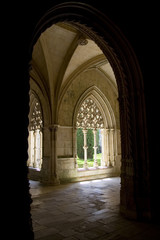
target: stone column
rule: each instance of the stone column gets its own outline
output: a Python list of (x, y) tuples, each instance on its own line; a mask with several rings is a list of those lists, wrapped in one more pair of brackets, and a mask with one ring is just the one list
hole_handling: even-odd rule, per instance
[(32, 129), (31, 134), (31, 167), (33, 167), (34, 163), (34, 146), (35, 142), (34, 144), (35, 139), (34, 135), (34, 131)]
[(34, 130), (33, 137), (34, 135), (34, 158), (33, 167), (36, 168), (37, 166), (37, 130)]
[(32, 150), (31, 152), (32, 148), (31, 142), (32, 138), (31, 140), (32, 135), (31, 137), (31, 131), (29, 131), (28, 136), (28, 159), (27, 164), (30, 168), (32, 165), (32, 158), (31, 160), (32, 154)]
[(75, 162), (75, 168), (78, 168), (77, 157), (77, 128), (76, 127), (74, 128), (73, 126), (73, 155)]
[(58, 129), (58, 125), (54, 125), (53, 129), (52, 130), (53, 135), (52, 140), (52, 157), (53, 155), (52, 160), (52, 175), (53, 173), (52, 179), (54, 183), (55, 184), (59, 184), (59, 181), (57, 173), (57, 139)]
[(42, 159), (43, 154), (43, 150), (42, 152), (43, 146), (43, 138), (42, 129), (40, 129), (40, 170), (42, 166), (43, 157)]
[(105, 166), (105, 162), (104, 153), (104, 129), (101, 129), (102, 143), (102, 151), (101, 149), (102, 153), (101, 162), (101, 166)]
[(114, 130), (112, 127), (110, 130), (110, 153), (111, 165), (114, 166), (115, 165), (115, 161), (114, 148)]
[(60, 183), (59, 180), (57, 172), (57, 151), (56, 153), (57, 147), (57, 134), (58, 126), (56, 125), (51, 125), (49, 126), (45, 126), (43, 127), (44, 143), (43, 141), (44, 147), (43, 159), (42, 168), (42, 180), (40, 181), (47, 183), (45, 184), (53, 185), (57, 185)]
[(37, 129), (36, 132), (36, 146), (37, 152), (36, 150), (37, 154), (36, 152), (37, 157), (36, 162), (37, 168), (39, 168), (40, 170), (41, 166), (41, 144), (40, 140), (41, 142), (40, 135), (40, 129)]
[(107, 136), (106, 138), (107, 132), (106, 134), (107, 129), (101, 129), (102, 139), (102, 153), (101, 166), (103, 167), (107, 166), (107, 161), (108, 163), (107, 158), (107, 147), (108, 149)]
[(109, 137), (109, 129), (106, 129), (106, 142), (107, 148), (106, 146), (107, 154), (107, 166), (110, 167), (111, 166), (110, 155), (110, 150)]
[(97, 155), (97, 149), (96, 136), (97, 130), (95, 129), (93, 129), (94, 141), (94, 148), (93, 146), (94, 150), (94, 167), (97, 168), (98, 168)]
[(84, 168), (88, 168), (87, 157), (87, 148), (88, 150), (87, 141), (87, 129), (83, 129), (82, 132), (83, 130), (84, 140), (84, 147), (83, 145), (84, 153)]
[(118, 154), (118, 150), (117, 141), (117, 130), (115, 128), (114, 133), (114, 152), (115, 158)]
[(51, 166), (52, 156), (51, 150), (52, 152), (51, 139), (51, 128), (48, 126), (43, 126), (43, 130), (42, 128), (43, 134), (43, 140), (42, 138), (43, 144), (43, 152), (41, 168), (41, 182), (45, 183), (46, 184), (50, 184), (51, 174)]

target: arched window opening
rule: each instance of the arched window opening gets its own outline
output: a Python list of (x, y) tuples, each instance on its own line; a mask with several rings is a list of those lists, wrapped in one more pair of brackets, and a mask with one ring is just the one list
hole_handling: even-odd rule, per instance
[(29, 127), (28, 146), (28, 166), (32, 168), (36, 168), (37, 170), (41, 170), (42, 162), (42, 129), (43, 125), (42, 112), (40, 104), (37, 98), (34, 97), (34, 99), (31, 105), (29, 117)]
[[(77, 162), (78, 168), (83, 168), (84, 166), (84, 148), (83, 150), (84, 140), (83, 130), (82, 128), (78, 128), (77, 131)], [(94, 136), (93, 131), (92, 129), (88, 129), (87, 132), (87, 147), (88, 145), (87, 154), (87, 158), (88, 156), (87, 163), (88, 167), (94, 167), (94, 161), (95, 157), (94, 148)], [(96, 136), (97, 150), (96, 154), (98, 167), (101, 167), (102, 165), (102, 140), (101, 129), (97, 129)]]
[(85, 129), (93, 129), (102, 128), (104, 127), (103, 118), (101, 113), (98, 107), (92, 98), (87, 98), (82, 104), (78, 112), (77, 117), (77, 121), (76, 125), (78, 128), (81, 127)]
[[(48, 159), (48, 175), (51, 181), (61, 174), (62, 178), (66, 180), (66, 174), (69, 179), (75, 179), (71, 176), (67, 175), (70, 166), (68, 162), (74, 159), (69, 159), (57, 162), (57, 152), (65, 156), (72, 156), (68, 150), (69, 146), (73, 151), (73, 155), (76, 159), (76, 146), (75, 141), (76, 125), (74, 120), (73, 125), (73, 136), (74, 146), (68, 141), (62, 141), (65, 137), (59, 137), (60, 147), (57, 149), (56, 140), (57, 135), (54, 131), (54, 125), (58, 123), (54, 110), (59, 108), (59, 106), (53, 107), (52, 103), (65, 102), (64, 93), (67, 89), (67, 94), (71, 96), (71, 100), (68, 105), (70, 105), (72, 100), (75, 103), (73, 96), (77, 93), (67, 88), (73, 80), (77, 77), (80, 72), (86, 72), (85, 66), (90, 70), (95, 69), (104, 75), (104, 67), (101, 65), (102, 61), (95, 61), (98, 57), (82, 62), (82, 66), (78, 65), (78, 70), (72, 66), (69, 70), (75, 71), (68, 71), (68, 63), (75, 63), (75, 59), (81, 60), (79, 54), (75, 54), (76, 58), (70, 58), (74, 56), (74, 50), (76, 49), (78, 36), (82, 36), (76, 31), (70, 31), (76, 35), (70, 34), (69, 37), (62, 38), (62, 32), (57, 30), (60, 34), (59, 38), (55, 38), (56, 34), (56, 29), (49, 32), (43, 37), (42, 32), (51, 25), (62, 21), (72, 23), (77, 30), (86, 35), (98, 45), (113, 68), (118, 88), (117, 94), (120, 111), (120, 123), (118, 123), (119, 119), (115, 114), (115, 123), (114, 125), (112, 112), (109, 107), (106, 111), (106, 116), (108, 124), (101, 128), (102, 144), (102, 163), (105, 166), (114, 166), (115, 156), (118, 152), (120, 156), (122, 151), (122, 161), (119, 155), (122, 164), (121, 171), (122, 182), (121, 180), (121, 202), (120, 200), (121, 211), (127, 216), (133, 218), (138, 212), (138, 216), (149, 216), (147, 208), (135, 213), (135, 209), (138, 209), (142, 206), (136, 205), (142, 202), (140, 198), (148, 203), (148, 197), (139, 196), (139, 190), (144, 185), (144, 181), (141, 181), (141, 177), (139, 169), (147, 168), (149, 164), (145, 164), (148, 160), (148, 153), (145, 148), (147, 144), (146, 120), (144, 99), (143, 80), (138, 62), (133, 50), (123, 34), (108, 18), (99, 11), (85, 4), (73, 2), (74, 3), (64, 3), (52, 8), (39, 22), (34, 32), (34, 37), (31, 43), (32, 47), (40, 35), (42, 36), (36, 47), (37, 54), (33, 53), (36, 70), (41, 70), (35, 75), (42, 78), (41, 82), (35, 79), (38, 84), (48, 91), (47, 97), (49, 96), (51, 111), (53, 114), (48, 129), (51, 133), (48, 138), (51, 142), (51, 149), (47, 150), (46, 159)], [(67, 129), (64, 135), (68, 137), (71, 132), (71, 122), (68, 121), (63, 128)], [(78, 129), (82, 128), (85, 137), (89, 129), (96, 130), (90, 126), (77, 126)], [(72, 115), (68, 108), (62, 107), (63, 116)], [(119, 111), (112, 104), (114, 113)], [(86, 156), (87, 154), (85, 143), (83, 149)], [(109, 80), (107, 73), (107, 77), (114, 89), (114, 82)], [(62, 161), (66, 168), (60, 169)], [(145, 196), (148, 196), (148, 191), (144, 190)], [(88, 51), (84, 50), (85, 56), (88, 55)], [(138, 183), (134, 183), (134, 179), (138, 179)], [(55, 36), (47, 41), (49, 36)], [(56, 48), (51, 48), (49, 43)], [(146, 183), (148, 184), (148, 180), (144, 178)], [(117, 146), (112, 143), (118, 142)], [(135, 189), (139, 182), (140, 186)], [(66, 26), (65, 31), (66, 33), (68, 28)], [(54, 59), (50, 56), (57, 56)], [(108, 97), (105, 91), (104, 96)], [(96, 18), (96, 22), (91, 20)], [(132, 131), (132, 129), (137, 129), (137, 131)], [(45, 60), (40, 63), (39, 60)], [(63, 98), (59, 100), (59, 96)], [(65, 121), (61, 121), (62, 122), (62, 126)], [(69, 43), (71, 40), (72, 46)], [(63, 110), (66, 110), (66, 115)], [(99, 66), (102, 66), (101, 70)]]
[[(104, 128), (105, 125), (103, 116), (100, 110), (93, 98), (89, 97), (85, 99), (81, 105), (77, 114), (76, 124), (77, 130), (77, 164), (78, 168), (82, 168), (87, 169), (92, 167), (95, 168), (111, 166), (114, 166), (114, 141), (113, 134), (109, 134), (114, 130)], [(110, 140), (108, 137), (108, 134), (110, 136)]]

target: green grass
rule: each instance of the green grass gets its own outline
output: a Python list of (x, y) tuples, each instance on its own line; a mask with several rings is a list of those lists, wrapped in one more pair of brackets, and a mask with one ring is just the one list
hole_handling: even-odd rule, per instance
[[(83, 168), (84, 163), (84, 159), (80, 159), (77, 157), (78, 168)], [(87, 158), (88, 167), (93, 167), (94, 161), (94, 159), (88, 159)], [(97, 160), (99, 167), (101, 164), (101, 159), (102, 153), (98, 153), (100, 154), (97, 154)], [(94, 158), (94, 156), (92, 157)]]

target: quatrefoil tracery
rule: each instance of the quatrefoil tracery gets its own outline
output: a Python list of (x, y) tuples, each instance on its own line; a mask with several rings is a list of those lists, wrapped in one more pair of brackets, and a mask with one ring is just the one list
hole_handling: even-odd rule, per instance
[(87, 98), (82, 104), (79, 110), (77, 115), (77, 119), (76, 126), (79, 128), (94, 129), (99, 128), (103, 128), (104, 126), (103, 118), (101, 113), (95, 102), (91, 98)]

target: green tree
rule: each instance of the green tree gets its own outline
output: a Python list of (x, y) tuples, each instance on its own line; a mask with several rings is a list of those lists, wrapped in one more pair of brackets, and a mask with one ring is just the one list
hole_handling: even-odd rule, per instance
[(77, 154), (79, 159), (84, 159), (84, 149), (83, 148), (84, 144), (84, 140), (83, 133), (81, 128), (78, 128), (77, 131)]
[[(84, 143), (84, 139), (83, 132), (81, 128), (78, 128), (77, 133), (77, 154), (79, 159), (84, 159), (84, 148), (83, 150)], [(94, 149), (93, 150), (94, 142), (94, 138), (92, 129), (88, 129), (87, 134), (87, 147), (88, 145), (87, 154), (87, 158), (89, 159), (93, 159)]]
[(87, 154), (87, 158), (89, 159), (93, 159), (94, 149), (93, 150), (94, 142), (94, 137), (92, 129), (88, 129), (87, 134), (87, 147), (88, 145)]
[(101, 149), (100, 140), (100, 136), (101, 132), (100, 134), (100, 129), (97, 129), (96, 138), (97, 148), (98, 146), (97, 150), (97, 154), (101, 153)]

